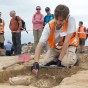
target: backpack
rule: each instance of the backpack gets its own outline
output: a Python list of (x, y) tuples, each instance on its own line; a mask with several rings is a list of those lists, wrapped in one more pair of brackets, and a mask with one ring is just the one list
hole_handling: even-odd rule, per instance
[[(22, 19), (21, 18), (22, 25), (22, 29), (20, 30), (25, 30), (28, 34), (28, 31), (26, 29), (26, 25), (24, 20)], [(16, 19), (18, 23), (18, 18), (17, 17), (19, 16), (16, 16)]]

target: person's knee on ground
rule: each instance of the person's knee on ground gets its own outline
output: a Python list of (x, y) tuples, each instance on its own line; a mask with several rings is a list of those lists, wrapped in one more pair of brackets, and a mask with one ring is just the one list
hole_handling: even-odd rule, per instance
[(76, 48), (72, 47), (70, 47), (67, 52), (65, 56), (63, 58), (61, 62), (61, 65), (66, 66), (74, 66), (76, 63), (78, 58), (77, 57), (77, 56), (75, 52)]

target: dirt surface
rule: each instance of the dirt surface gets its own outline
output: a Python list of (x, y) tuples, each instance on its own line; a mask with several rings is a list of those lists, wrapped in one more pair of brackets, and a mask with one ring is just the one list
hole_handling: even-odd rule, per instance
[[(52, 88), (56, 86), (59, 86), (60, 83), (63, 82), (62, 80), (67, 77), (69, 77), (75, 74), (79, 71), (88, 70), (88, 55), (86, 54), (78, 54), (78, 55), (80, 58), (80, 62), (79, 66), (75, 66), (71, 68), (55, 69), (48, 69), (42, 68), (39, 70), (39, 74), (37, 75), (32, 74), (30, 70), (30, 66), (33, 62), (34, 61), (33, 59), (33, 55), (32, 58), (29, 62), (22, 64), (18, 65), (20, 64), (17, 64), (6, 69), (7, 70), (2, 70), (2, 67), (8, 65), (6, 64), (10, 64), (18, 60), (16, 59), (19, 58), (15, 56), (11, 57), (0, 57), (0, 81), (1, 85), (0, 83), (0, 88), (5, 87), (6, 84), (7, 88), (15, 88), (15, 87), (9, 84), (9, 78), (15, 77), (20, 76), (18, 75), (25, 77), (23, 76), (27, 76), (31, 77), (30, 82), (25, 88), (32, 88), (32, 87), (35, 88)], [(18, 88), (24, 88), (25, 87), (24, 86), (20, 85), (16, 85), (18, 86), (14, 85)], [(44, 57), (44, 53), (41, 57), (41, 58)], [(60, 87), (63, 88), (65, 87)]]

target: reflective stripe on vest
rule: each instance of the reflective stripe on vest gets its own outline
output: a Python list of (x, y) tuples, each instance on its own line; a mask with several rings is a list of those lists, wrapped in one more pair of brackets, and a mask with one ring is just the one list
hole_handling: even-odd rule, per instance
[(79, 31), (78, 35), (79, 33), (79, 38), (85, 38), (86, 40), (86, 32), (84, 30), (85, 27), (81, 26), (83, 27), (80, 27)]
[(4, 20), (2, 20), (2, 23), (0, 25), (0, 33), (3, 33), (4, 31)]
[[(54, 42), (55, 40), (55, 34), (54, 36), (55, 32), (55, 21), (53, 20), (49, 22), (50, 30), (50, 37), (49, 35), (48, 43), (52, 48), (61, 47), (63, 46), (64, 41), (61, 42), (56, 45)], [(76, 46), (78, 46), (78, 39), (76, 35), (76, 31), (74, 34), (73, 32), (73, 35), (71, 39), (70, 40), (70, 41), (69, 45)], [(64, 24), (63, 23), (62, 33), (65, 32), (66, 32), (67, 27), (68, 23), (66, 20)], [(63, 41), (64, 37), (62, 37), (62, 39)], [(58, 45), (60, 46), (57, 46)]]

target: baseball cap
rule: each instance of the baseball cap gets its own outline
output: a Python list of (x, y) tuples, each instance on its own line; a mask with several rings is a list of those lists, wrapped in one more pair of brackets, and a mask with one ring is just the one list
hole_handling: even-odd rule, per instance
[(47, 7), (46, 6), (45, 11), (49, 11), (50, 9), (51, 8)]

